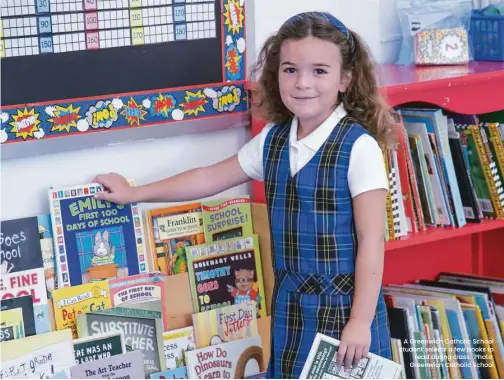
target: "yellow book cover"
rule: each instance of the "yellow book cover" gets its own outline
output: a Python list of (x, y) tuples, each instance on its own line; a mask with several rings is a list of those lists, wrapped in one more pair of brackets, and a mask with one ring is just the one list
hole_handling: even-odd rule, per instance
[(498, 339), (496, 331), (492, 321), (490, 320), (485, 320), (485, 325), (488, 331), (489, 341), (494, 358), (497, 368), (498, 374), (500, 379), (504, 378), (504, 361), (499, 348), (497, 339)]
[(41, 334), (5, 342), (1, 342), (1, 361), (0, 378), (4, 379), (17, 378), (39, 378), (41, 379), (50, 378), (63, 370), (69, 378), (70, 374), (69, 370), (75, 363), (75, 358), (71, 333), (69, 329)]
[(76, 319), (76, 315), (83, 314), (94, 311), (104, 310), (112, 307), (112, 303), (110, 293), (108, 280), (91, 283), (58, 289), (53, 292), (53, 300), (55, 317), (56, 329), (59, 330), (70, 328), (74, 339), (78, 338)]
[(192, 319), (196, 337), (197, 348), (204, 348), (209, 346), (228, 342), (244, 338), (256, 336), (258, 335), (257, 319), (254, 302), (249, 302), (229, 306), (193, 314)]
[(20, 308), (11, 309), (2, 311), (0, 313), (1, 328), (0, 331), (0, 341), (5, 341), (17, 339), (25, 337), (24, 328), (24, 323), (22, 309)]

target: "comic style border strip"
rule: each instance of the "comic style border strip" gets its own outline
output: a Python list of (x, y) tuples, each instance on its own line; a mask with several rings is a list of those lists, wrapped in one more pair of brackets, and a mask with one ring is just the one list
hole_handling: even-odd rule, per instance
[[(56, 262), (58, 279), (60, 287), (71, 287), (66, 248), (64, 238), (64, 227), (61, 215), (60, 201), (64, 199), (89, 196), (92, 196), (103, 189), (100, 184), (87, 184), (86, 185), (66, 187), (49, 190), (50, 205), (52, 222), (55, 227), (53, 232), (54, 236)], [(131, 207), (134, 225), (135, 240), (137, 243), (137, 253), (139, 269), (139, 274), (148, 273), (149, 269), (148, 264), (145, 237), (143, 231), (143, 223), (140, 210), (138, 204), (132, 204)]]
[(246, 77), (245, 29), (245, 0), (221, 0), (222, 66), (224, 82), (204, 85), (151, 90), (140, 92), (117, 94), (106, 97), (96, 97), (69, 99), (47, 102), (7, 106), (0, 108), (0, 144), (8, 144), (111, 130), (131, 128), (188, 120), (194, 120), (248, 111), (248, 98), (245, 86)]
[(139, 94), (126, 94), (109, 98), (87, 99), (44, 104), (25, 105), (1, 110), (0, 114), (1, 122), (0, 140), (2, 144), (14, 143), (109, 130), (139, 127), (171, 122), (200, 119), (232, 113), (248, 111), (248, 101), (244, 83), (240, 84), (230, 83), (218, 86), (199, 87), (183, 90), (160, 90)]

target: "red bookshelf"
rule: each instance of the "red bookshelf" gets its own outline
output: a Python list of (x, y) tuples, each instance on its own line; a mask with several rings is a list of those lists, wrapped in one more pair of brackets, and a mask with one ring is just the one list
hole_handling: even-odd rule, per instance
[[(440, 271), (448, 271), (504, 278), (504, 220), (487, 220), (477, 224), (468, 224), (461, 228), (430, 228), (423, 232), (409, 235), (403, 239), (389, 242), (385, 244), (386, 254), (383, 284), (411, 282), (421, 278), (433, 280)], [(381, 92), (392, 107), (417, 102), (428, 103), (446, 110), (462, 114), (481, 114), (504, 110), (504, 62), (473, 62), (469, 65), (457, 66), (418, 67), (386, 65), (376, 68)], [(259, 108), (252, 107), (252, 136), (257, 135), (266, 123)], [(254, 202), (265, 203), (264, 185), (254, 180), (252, 187), (252, 197)], [(254, 83), (249, 83), (248, 87), (251, 91), (253, 104)]]

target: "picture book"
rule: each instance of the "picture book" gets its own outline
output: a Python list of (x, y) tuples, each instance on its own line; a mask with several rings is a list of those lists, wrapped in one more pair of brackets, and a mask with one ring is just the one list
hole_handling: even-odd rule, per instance
[(187, 369), (188, 378), (195, 379), (215, 378), (242, 379), (248, 376), (255, 375), (265, 371), (264, 364), (264, 357), (260, 335), (252, 338), (247, 338), (191, 351), (186, 353)]
[(28, 295), (32, 295), (37, 334), (49, 332), (51, 328), (50, 323), (46, 285), (40, 239), (38, 217), (29, 217), (25, 218), (1, 221), (0, 252), (1, 267), (0, 288), (1, 299), (8, 299)]
[[(112, 306), (121, 306), (128, 307), (128, 305), (158, 300), (162, 306), (166, 304), (164, 274), (160, 272), (152, 272), (150, 273), (140, 274), (124, 278), (120, 278), (109, 280), (109, 284)], [(168, 322), (167, 309), (164, 307), (160, 307), (163, 314), (164, 331), (168, 330), (167, 326)]]
[(162, 316), (160, 311), (137, 309), (122, 307), (115, 307), (109, 309), (83, 314), (77, 316), (78, 333), (79, 337), (85, 337), (95, 335), (99, 335), (118, 331), (123, 334), (124, 342), (127, 352), (138, 350), (142, 352), (145, 374), (149, 375), (166, 369), (166, 363), (164, 357)]
[(196, 344), (193, 327), (186, 327), (184, 328), (163, 332), (164, 353), (166, 361), (166, 369), (174, 369), (179, 367), (183, 367), (186, 365), (185, 360), (185, 353), (196, 348)]
[(145, 377), (142, 354), (140, 351), (133, 351), (90, 362), (84, 363), (74, 366), (70, 369), (72, 379), (144, 379)]
[(89, 337), (74, 339), (73, 342), (76, 364), (86, 363), (99, 360), (126, 353), (122, 332), (116, 331), (107, 334), (95, 335)]
[(253, 301), (246, 303), (242, 303), (198, 313), (192, 315), (194, 329), (196, 334), (197, 347), (202, 348), (235, 340), (259, 335), (258, 330), (256, 312), (256, 305)]
[(1, 323), (0, 334), (0, 342), (18, 339), (25, 337), (24, 330), (24, 325), (22, 309), (21, 308), (9, 309), (11, 310), (0, 311), (0, 319)]
[(332, 378), (336, 379), (340, 378), (345, 379), (398, 379), (401, 373), (401, 365), (390, 360), (370, 353), (357, 364), (352, 366), (351, 370), (345, 370), (344, 366), (337, 365), (336, 360), (340, 342), (323, 334), (317, 333), (299, 379), (315, 379)]
[(50, 214), (46, 214), (37, 216), (38, 222), (38, 227), (42, 257), (47, 291), (50, 295), (56, 287), (55, 264), (54, 248), (52, 230)]
[(232, 305), (255, 301), (257, 312), (257, 318), (266, 317), (266, 306), (259, 246), (257, 234), (249, 237), (231, 239), (214, 243), (206, 243), (205, 255), (201, 255), (202, 247), (187, 247), (187, 252), (189, 264), (189, 277), (195, 313)]
[(178, 367), (180, 368), (176, 368), (169, 370), (168, 370), (153, 374), (151, 374), (150, 378), (153, 379), (187, 379), (187, 368), (185, 367)]
[(77, 315), (109, 308), (112, 306), (108, 281), (100, 281), (81, 285), (58, 289), (53, 292), (53, 306), (55, 317), (56, 330), (71, 329), (74, 340), (79, 337), (77, 330)]
[(250, 196), (242, 196), (238, 198), (211, 200), (202, 202), (202, 208), (205, 242), (210, 243), (221, 240), (249, 236), (253, 234), (253, 230), (250, 201)]
[(1, 361), (0, 378), (4, 379), (15, 378), (49, 378), (53, 375), (61, 371), (68, 371), (74, 364), (74, 355), (71, 331), (67, 329), (66, 330), (56, 331), (9, 341), (1, 343)]
[[(32, 296), (22, 296), (17, 298), (4, 299), (0, 301), (0, 309), (2, 313), (9, 310), (16, 309), (20, 309), (22, 314), (23, 326), (23, 333), (25, 337), (36, 335), (35, 314), (34, 316), (33, 300)], [(0, 320), (3, 323), (3, 319)]]
[(143, 273), (149, 272), (144, 242), (142, 217), (138, 205), (120, 205), (106, 201), (96, 200), (93, 195), (102, 190), (101, 185), (95, 184), (88, 184), (78, 186), (49, 189), (49, 198), (54, 245), (56, 254), (56, 263), (58, 288), (78, 285)]
[(176, 206), (147, 210), (147, 216), (149, 235), (150, 250), (153, 256), (154, 270), (159, 271), (167, 275), (169, 275), (187, 272), (187, 262), (186, 258), (185, 247), (197, 245), (204, 243), (205, 239), (201, 206), (201, 203), (190, 203)]

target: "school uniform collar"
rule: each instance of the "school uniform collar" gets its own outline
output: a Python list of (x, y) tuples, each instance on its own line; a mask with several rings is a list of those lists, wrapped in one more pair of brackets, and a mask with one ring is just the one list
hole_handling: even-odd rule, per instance
[(290, 146), (298, 146), (301, 144), (314, 151), (318, 151), (323, 144), (328, 138), (335, 127), (339, 123), (341, 119), (347, 115), (347, 113), (342, 102), (336, 108), (323, 123), (307, 136), (300, 140), (297, 140), (298, 119), (296, 115), (292, 120), (289, 139), (290, 139)]

